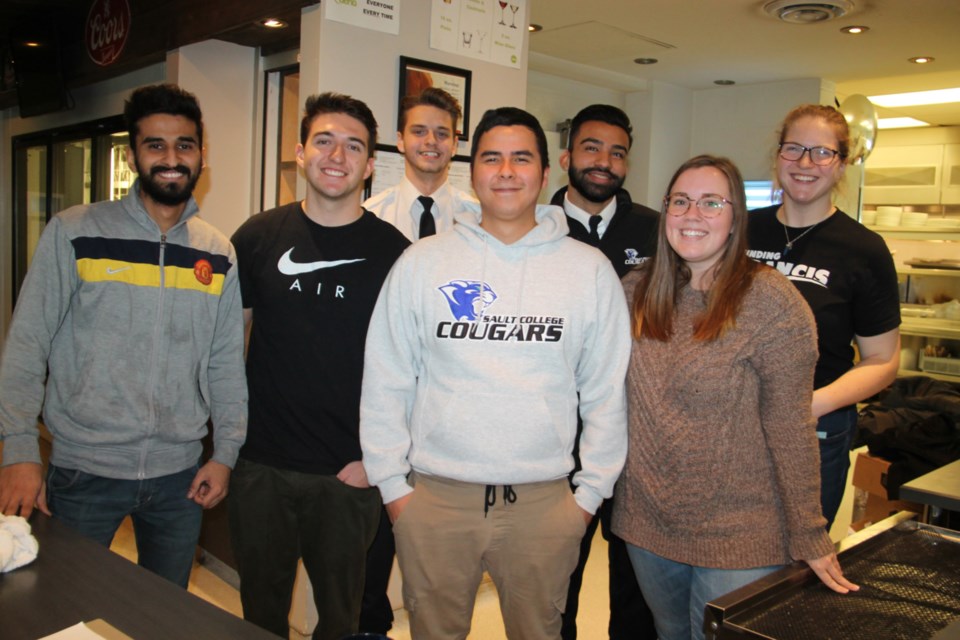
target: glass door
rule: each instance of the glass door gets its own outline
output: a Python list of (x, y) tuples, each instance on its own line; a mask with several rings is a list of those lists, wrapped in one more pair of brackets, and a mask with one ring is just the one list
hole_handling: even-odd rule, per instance
[(133, 176), (126, 164), (127, 135), (121, 116), (61, 129), (19, 136), (13, 139), (14, 157), (14, 180), (13, 251), (14, 263), (13, 298), (15, 302), (40, 237), (49, 219), (58, 212), (75, 205), (122, 197), (132, 185)]
[(299, 65), (267, 71), (266, 76), (266, 89), (264, 117), (264, 152), (261, 211), (297, 201), (297, 186), (298, 168), (295, 157), (295, 149), (299, 139), (300, 116), (299, 93)]

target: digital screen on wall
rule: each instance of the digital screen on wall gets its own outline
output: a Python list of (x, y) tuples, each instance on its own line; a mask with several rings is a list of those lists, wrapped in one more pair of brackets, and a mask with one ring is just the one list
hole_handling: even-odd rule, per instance
[(748, 210), (758, 209), (780, 203), (779, 193), (775, 191), (773, 182), (770, 180), (760, 180), (752, 181), (748, 180), (744, 182), (746, 197), (746, 206)]

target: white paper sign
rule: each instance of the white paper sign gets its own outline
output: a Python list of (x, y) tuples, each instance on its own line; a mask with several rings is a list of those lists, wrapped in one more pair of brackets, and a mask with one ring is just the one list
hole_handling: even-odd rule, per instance
[(400, 27), (400, 8), (401, 0), (323, 0), (322, 5), (326, 19), (353, 25), (359, 27), (397, 35)]
[(523, 40), (527, 27), (527, 0), (432, 0), (430, 48), (458, 54), (520, 69)]

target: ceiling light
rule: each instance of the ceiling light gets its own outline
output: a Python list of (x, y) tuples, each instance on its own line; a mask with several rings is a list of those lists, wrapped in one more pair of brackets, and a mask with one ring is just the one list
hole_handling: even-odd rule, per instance
[(538, 32), (543, 30), (543, 26), (538, 24), (532, 23), (531, 22), (528, 26), (528, 31), (532, 33)]
[(714, 81), (714, 84), (722, 86), (728, 86), (735, 85), (735, 81), (727, 79), (719, 79)]
[(865, 26), (856, 25), (852, 25), (841, 28), (840, 31), (845, 33), (854, 35), (863, 33), (869, 30), (869, 27)]
[(776, 0), (766, 4), (762, 9), (768, 14), (788, 23), (799, 24), (807, 24), (825, 21), (841, 17), (852, 11), (855, 5), (849, 0), (821, 0), (812, 2), (800, 0)]
[(927, 56), (921, 56), (917, 57), (909, 58), (908, 61), (909, 62), (917, 64), (924, 64), (932, 62), (935, 60), (933, 57)]
[(658, 59), (654, 58), (637, 58), (633, 60), (636, 64), (645, 65), (649, 65), (658, 63)]
[(867, 97), (871, 102), (878, 106), (890, 108), (942, 104), (960, 102), (960, 87), (956, 88), (883, 95)]
[(280, 19), (272, 18), (267, 18), (259, 22), (261, 26), (269, 28), (285, 28), (289, 25), (286, 22)]
[(931, 126), (929, 123), (908, 117), (896, 117), (892, 118), (881, 118), (877, 120), (877, 129), (888, 129), (905, 128)]

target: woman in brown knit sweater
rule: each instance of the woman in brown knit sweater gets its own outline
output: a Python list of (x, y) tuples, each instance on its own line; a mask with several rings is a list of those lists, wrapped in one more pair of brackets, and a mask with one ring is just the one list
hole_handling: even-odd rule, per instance
[(678, 168), (668, 187), (659, 231), (656, 257), (623, 280), (632, 309), (634, 339), (627, 382), (629, 410), (629, 447), (626, 465), (616, 490), (613, 531), (628, 542), (628, 551), (661, 640), (701, 638), (705, 603), (797, 559), (806, 561), (828, 587), (842, 593), (858, 588), (844, 579), (820, 512), (817, 449), (811, 412), (812, 374), (817, 355), (814, 318), (794, 287), (779, 272), (746, 258), (746, 211), (742, 177), (728, 159), (699, 155)]

